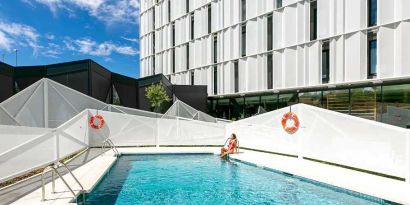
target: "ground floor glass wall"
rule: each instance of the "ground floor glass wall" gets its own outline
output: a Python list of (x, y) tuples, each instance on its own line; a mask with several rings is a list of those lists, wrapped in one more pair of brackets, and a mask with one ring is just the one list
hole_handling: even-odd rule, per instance
[(371, 120), (374, 120), (402, 127), (410, 128), (410, 84), (403, 84), (399, 85), (385, 85), (339, 89), (316, 91), (293, 93), (259, 95), (230, 98), (211, 99), (207, 102), (209, 103), (210, 113), (216, 117), (233, 120), (237, 120), (256, 115), (262, 108), (267, 111), (271, 111), (295, 104), (302, 103), (327, 109)]

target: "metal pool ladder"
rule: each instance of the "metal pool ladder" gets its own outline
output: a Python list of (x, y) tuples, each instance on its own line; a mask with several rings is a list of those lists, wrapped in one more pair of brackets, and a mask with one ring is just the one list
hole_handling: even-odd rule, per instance
[(107, 138), (106, 141), (105, 139), (102, 145), (102, 153), (106, 152), (105, 151), (105, 148), (108, 147), (113, 150), (113, 153), (114, 151), (116, 157), (120, 156), (120, 152), (118, 150), (115, 146), (111, 139)]
[(60, 178), (72, 194), (73, 194), (74, 198), (76, 197), (76, 194), (67, 182), (62, 176), (62, 175), (58, 170), (59, 167), (64, 167), (68, 172), (74, 179), (80, 187), (81, 188), (81, 192), (84, 192), (84, 188), (83, 187), (79, 181), (74, 175), (71, 171), (67, 166), (66, 164), (62, 162), (58, 162), (57, 166), (53, 165), (46, 167), (43, 171), (41, 176), (42, 188), (42, 201), (45, 201), (45, 182), (44, 175), (48, 172), (52, 171), (52, 193), (55, 193), (55, 178), (54, 173), (56, 173)]

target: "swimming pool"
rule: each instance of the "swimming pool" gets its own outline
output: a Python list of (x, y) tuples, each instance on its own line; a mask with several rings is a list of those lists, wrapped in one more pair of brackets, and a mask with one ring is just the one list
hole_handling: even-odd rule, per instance
[(218, 156), (210, 154), (180, 154), (176, 155), (129, 155), (121, 156), (106, 175), (86, 198), (86, 205), (123, 205), (146, 204), (232, 204), (275, 204), (282, 205), (293, 204), (316, 205), (327, 204), (331, 205), (374, 204), (390, 204), (392, 203), (377, 198), (360, 194), (329, 186), (301, 178), (273, 171), (269, 171), (242, 163), (222, 160)]

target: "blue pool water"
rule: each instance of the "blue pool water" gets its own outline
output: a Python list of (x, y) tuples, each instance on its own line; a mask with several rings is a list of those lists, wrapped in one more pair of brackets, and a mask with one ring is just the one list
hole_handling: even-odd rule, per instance
[(86, 205), (115, 205), (156, 204), (160, 205), (167, 204), (202, 204), (206, 205), (221, 204), (267, 204), (290, 205), (352, 205), (361, 204), (365, 205), (378, 204), (391, 204), (386, 201), (328, 186), (324, 186), (312, 181), (276, 172), (266, 170), (238, 162), (233, 162), (219, 159), (216, 155), (129, 155), (120, 157), (116, 163), (102, 180), (86, 198)]

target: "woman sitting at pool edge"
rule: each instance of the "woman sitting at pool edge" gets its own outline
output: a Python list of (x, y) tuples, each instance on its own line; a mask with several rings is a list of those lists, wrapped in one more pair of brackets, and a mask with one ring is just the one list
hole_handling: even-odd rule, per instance
[(223, 158), (229, 154), (234, 154), (235, 152), (235, 150), (237, 146), (237, 138), (235, 134), (233, 132), (232, 134), (229, 141), (228, 146), (228, 148), (223, 147), (222, 149), (221, 147), (221, 150), (220, 157)]

